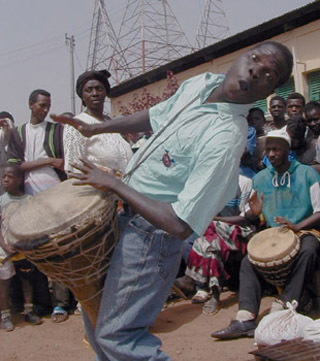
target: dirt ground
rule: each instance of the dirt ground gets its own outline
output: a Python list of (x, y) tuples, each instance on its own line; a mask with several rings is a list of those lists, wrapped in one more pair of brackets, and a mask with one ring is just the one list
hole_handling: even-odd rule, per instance
[[(223, 292), (221, 298), (224, 307), (214, 316), (206, 316), (201, 313), (201, 305), (194, 305), (189, 301), (182, 300), (171, 304), (160, 314), (151, 331), (163, 341), (163, 350), (169, 354), (173, 361), (198, 361), (202, 360), (229, 361), (249, 361), (255, 358), (247, 352), (255, 350), (254, 340), (246, 338), (229, 341), (216, 341), (209, 336), (211, 332), (226, 326), (235, 315), (237, 308), (237, 295), (230, 292)], [(85, 346), (83, 339), (84, 334), (81, 317), (72, 314), (65, 323), (54, 324), (49, 317), (43, 318), (43, 323), (37, 327), (24, 323), (22, 315), (18, 314), (13, 318), (16, 326), (14, 332), (5, 332), (0, 329), (0, 361), (87, 361), (95, 359), (93, 351)], [(262, 300), (261, 313), (265, 313), (272, 303), (272, 298), (267, 297)]]

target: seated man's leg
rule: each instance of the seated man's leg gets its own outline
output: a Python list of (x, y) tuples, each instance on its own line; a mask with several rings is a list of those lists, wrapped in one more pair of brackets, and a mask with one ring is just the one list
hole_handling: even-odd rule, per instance
[(254, 267), (249, 260), (248, 256), (246, 256), (241, 263), (240, 273), (239, 278), (240, 278), (239, 297), (239, 310), (246, 310), (252, 313), (256, 317), (258, 316), (261, 298), (262, 296), (263, 285), (265, 282), (261, 274)]
[(53, 312), (51, 316), (52, 321), (56, 323), (62, 322), (68, 319), (68, 312), (67, 310), (70, 308), (70, 296), (69, 289), (62, 284), (57, 282), (53, 282), (52, 286), (53, 292), (53, 305), (54, 307)]
[(216, 338), (225, 339), (230, 339), (242, 337), (251, 337), (254, 335), (255, 323), (255, 319), (258, 315), (264, 281), (262, 277), (255, 269), (250, 262), (247, 256), (241, 261), (240, 276), (239, 303), (239, 309), (235, 320), (233, 320), (229, 326), (221, 330), (212, 333), (211, 336)]
[(294, 263), (292, 270), (289, 276), (280, 298), (284, 303), (295, 300), (300, 301), (304, 288), (308, 282), (312, 282), (313, 277), (315, 272), (318, 267), (318, 259), (320, 252), (320, 245), (319, 241), (314, 235), (308, 234), (301, 237), (301, 244), (299, 252), (297, 258)]
[(183, 241), (175, 238), (160, 230), (156, 229), (141, 217), (136, 217), (131, 220), (126, 228), (122, 233), (120, 240), (114, 252), (105, 283), (96, 330), (96, 340), (106, 356), (111, 361), (143, 360), (164, 361), (170, 360), (169, 356), (160, 350), (161, 342), (158, 338), (149, 333), (148, 328), (153, 325), (169, 293), (180, 263), (183, 249)]

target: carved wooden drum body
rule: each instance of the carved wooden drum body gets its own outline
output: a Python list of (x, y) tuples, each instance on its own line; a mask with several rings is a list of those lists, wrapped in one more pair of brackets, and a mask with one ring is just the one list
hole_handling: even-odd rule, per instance
[(90, 318), (94, 326), (98, 312), (104, 277), (108, 268), (113, 250), (119, 237), (118, 219), (116, 209), (116, 200), (113, 194), (105, 194), (90, 186), (74, 186), (72, 178), (37, 194), (16, 209), (9, 222), (9, 230), (14, 247), (22, 253), (44, 273), (53, 280), (61, 283), (70, 288)]

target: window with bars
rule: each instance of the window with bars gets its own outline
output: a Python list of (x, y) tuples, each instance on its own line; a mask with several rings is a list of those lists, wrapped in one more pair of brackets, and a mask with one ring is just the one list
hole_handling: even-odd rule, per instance
[(253, 105), (253, 107), (255, 107), (260, 108), (265, 114), (268, 110), (267, 99), (264, 99), (256, 101)]
[(294, 92), (295, 92), (295, 88), (294, 79), (292, 76), (287, 82), (280, 87), (275, 90), (277, 91), (275, 91), (277, 95), (281, 96), (285, 99), (287, 99), (288, 95), (289, 95)]
[(307, 80), (309, 92), (309, 100), (320, 100), (320, 70), (309, 73), (307, 76)]

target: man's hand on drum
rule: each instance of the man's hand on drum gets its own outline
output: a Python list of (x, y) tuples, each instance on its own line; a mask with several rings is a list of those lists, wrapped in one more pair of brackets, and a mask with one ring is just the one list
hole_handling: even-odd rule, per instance
[(294, 224), (285, 218), (283, 217), (274, 217), (274, 220), (277, 224), (282, 225), (287, 228), (291, 229), (292, 231), (296, 232), (300, 231), (300, 227), (296, 224)]
[(263, 193), (260, 194), (260, 197), (258, 197), (258, 193), (255, 189), (252, 194), (249, 200), (249, 204), (250, 208), (254, 215), (258, 216), (262, 212), (263, 200)]
[(73, 167), (81, 171), (83, 173), (78, 173), (70, 172), (68, 177), (74, 178), (78, 180), (73, 183), (75, 185), (90, 185), (104, 192), (112, 190), (115, 186), (118, 180), (115, 176), (111, 174), (101, 170), (92, 163), (86, 160), (80, 159), (83, 164), (72, 164)]
[(87, 124), (75, 118), (73, 118), (63, 115), (59, 115), (51, 114), (50, 117), (56, 122), (62, 124), (66, 124), (72, 126), (79, 131), (82, 135), (86, 137), (90, 137), (95, 134), (94, 128), (94, 124)]

